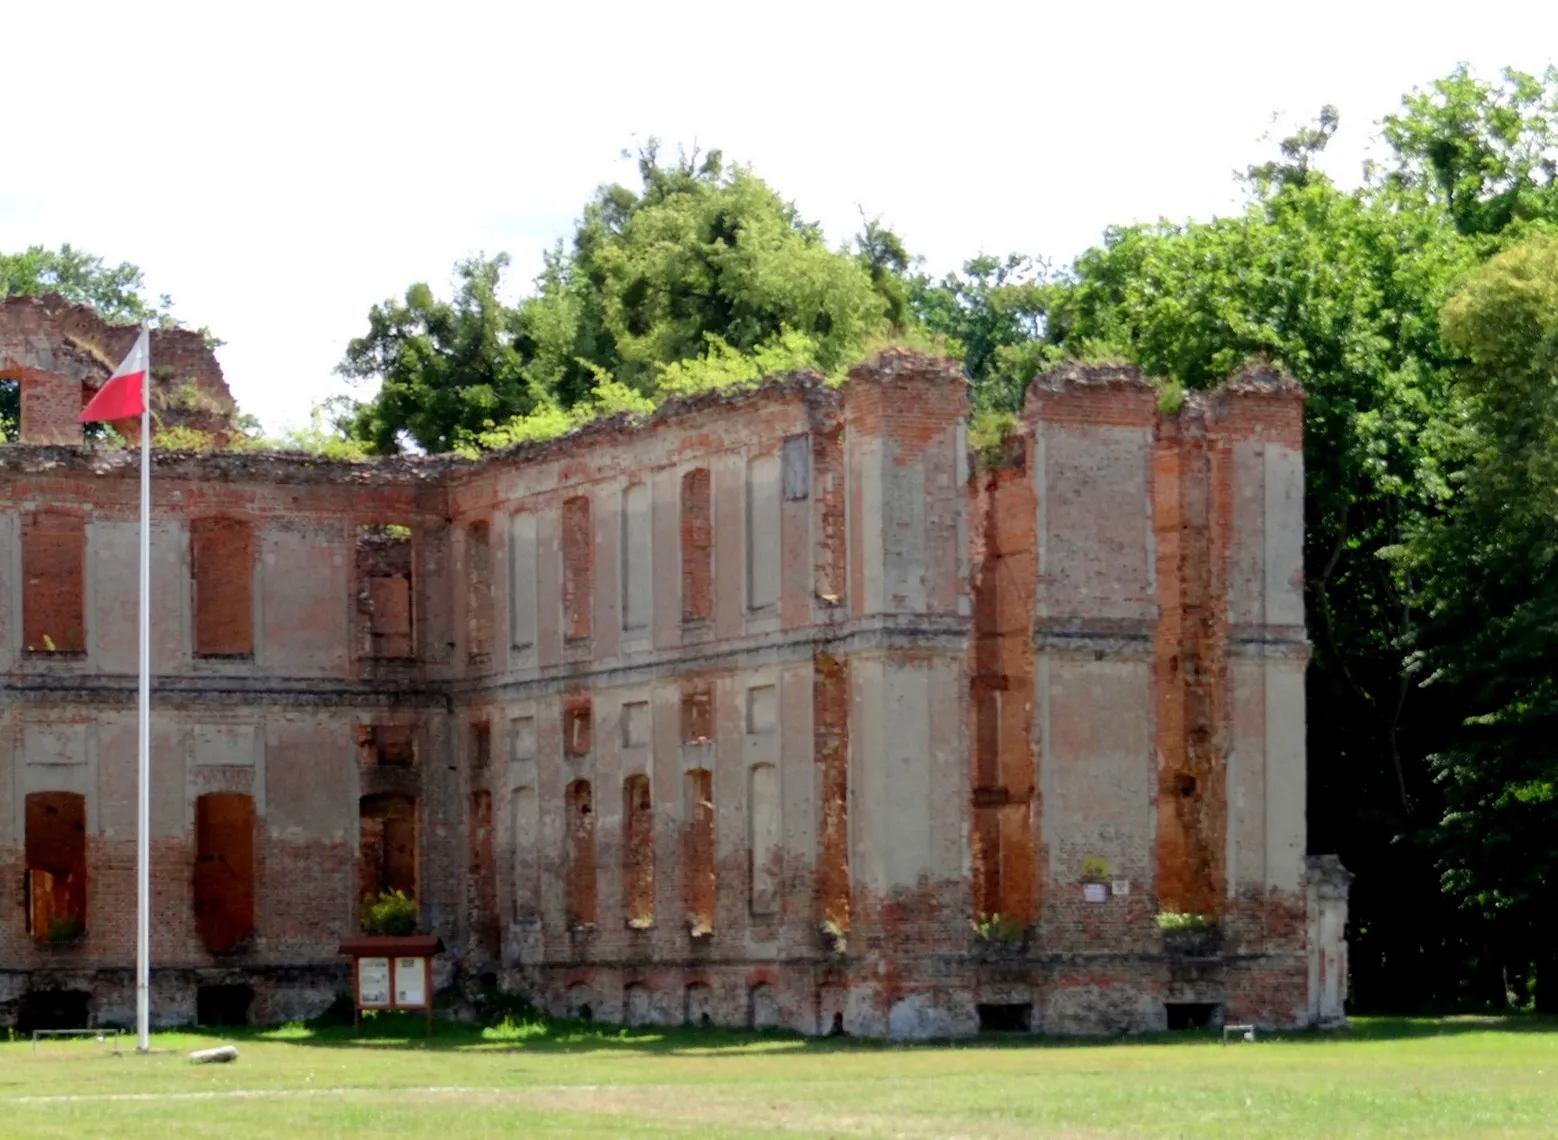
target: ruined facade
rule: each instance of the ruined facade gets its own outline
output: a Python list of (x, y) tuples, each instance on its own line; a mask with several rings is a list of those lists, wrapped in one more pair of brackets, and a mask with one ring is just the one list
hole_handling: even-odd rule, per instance
[[(434, 972), (443, 987), (494, 981), (557, 1011), (637, 1024), (695, 1022), (921, 1038), (1010, 1025), (1055, 1033), (1147, 1030), (1208, 1016), (1291, 1026), (1339, 1018), (1345, 993), (1346, 872), (1305, 855), (1301, 394), (1290, 381), (1254, 369), (1164, 415), (1152, 386), (1127, 369), (1069, 368), (1039, 378), (1000, 457), (970, 459), (965, 382), (952, 363), (889, 351), (833, 389), (812, 375), (778, 377), (755, 389), (672, 401), (643, 423), (614, 421), (475, 461), (409, 457), (354, 464), (287, 455), (158, 453), (153, 485), (153, 1014), (160, 1023), (190, 1021), (232, 998), (255, 1021), (316, 1014), (347, 978), (337, 949), (366, 893), (405, 889), (449, 949)], [(134, 454), (81, 447), (70, 425), (80, 399), (31, 400), (59, 379), (59, 342), (0, 331), (0, 372), (22, 382), (23, 439), (0, 453), (0, 1020), (73, 995), (90, 1018), (127, 1020), (133, 1007), (137, 512)], [(1160, 912), (1197, 916), (1163, 930)]]

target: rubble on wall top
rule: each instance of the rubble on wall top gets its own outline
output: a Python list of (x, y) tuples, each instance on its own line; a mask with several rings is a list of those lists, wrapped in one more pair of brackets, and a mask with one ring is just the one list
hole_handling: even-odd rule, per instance
[(1214, 390), (1215, 393), (1275, 395), (1303, 395), (1303, 388), (1295, 378), (1268, 362), (1261, 360), (1254, 360), (1247, 363)]
[[(1069, 389), (1117, 387), (1155, 393), (1159, 386), (1144, 375), (1138, 366), (1127, 364), (1110, 364), (1092, 365), (1066, 362), (1035, 377), (1030, 386), (1028, 399), (1032, 400), (1034, 392), (1061, 392)], [(1252, 359), (1215, 388), (1205, 392), (1187, 391), (1183, 407), (1195, 415), (1203, 411), (1205, 402), (1226, 395), (1303, 395), (1303, 390), (1298, 381), (1271, 363)]]
[(738, 407), (756, 401), (797, 396), (807, 407), (818, 410), (836, 410), (840, 403), (839, 394), (820, 373), (812, 371), (793, 371), (773, 375), (753, 383), (736, 385), (685, 396), (672, 396), (646, 415), (622, 413), (593, 420), (565, 434), (548, 439), (522, 442), (464, 463), (471, 469), (478, 469), (496, 461), (536, 461), (566, 453), (596, 441), (709, 411)]
[(867, 380), (885, 384), (907, 379), (938, 381), (945, 384), (968, 385), (968, 380), (959, 361), (948, 357), (923, 354), (907, 348), (894, 346), (881, 350), (869, 359), (850, 368), (848, 374), (850, 382)]
[[(277, 485), (331, 483), (367, 485), (435, 484), (455, 468), (471, 464), (457, 457), (393, 456), (361, 461), (331, 459), (303, 452), (256, 451), (224, 451), (200, 452), (158, 449), (151, 454), (155, 476), (207, 481), (268, 483)], [(0, 472), (30, 475), (83, 473), (92, 475), (134, 477), (139, 472), (139, 451), (135, 448), (5, 445), (0, 446)]]
[(1096, 364), (1062, 363), (1035, 377), (1030, 386), (1030, 391), (1046, 391), (1057, 392), (1072, 388), (1124, 387), (1145, 391), (1156, 391), (1156, 385), (1146, 378), (1137, 366), (1126, 364)]
[[(838, 413), (842, 398), (820, 373), (798, 371), (773, 375), (760, 382), (672, 398), (647, 415), (622, 414), (600, 418), (553, 439), (529, 441), (472, 459), (454, 455), (395, 455), (358, 460), (334, 459), (303, 452), (222, 450), (206, 452), (154, 450), (153, 461), (157, 474), (178, 478), (282, 484), (334, 483), (364, 485), (435, 484), (456, 475), (474, 474), (495, 463), (535, 462), (572, 453), (578, 449), (659, 424), (711, 411), (738, 408), (758, 401), (794, 398), (820, 414)], [(80, 472), (100, 476), (133, 476), (139, 468), (136, 449), (0, 444), (0, 472), (34, 475)]]
[[(88, 307), (52, 294), (0, 297), (0, 369), (38, 370), (79, 382), (90, 391), (100, 387), (129, 351), (139, 333), (139, 325), (110, 323)], [(237, 409), (217, 359), (200, 332), (181, 328), (154, 328), (150, 330), (152, 365), (151, 389), (153, 404), (164, 426), (187, 426), (211, 433), (228, 433)]]

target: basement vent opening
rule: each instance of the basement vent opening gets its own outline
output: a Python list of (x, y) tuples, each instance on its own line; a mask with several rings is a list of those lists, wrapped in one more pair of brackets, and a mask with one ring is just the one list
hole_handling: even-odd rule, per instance
[(198, 987), (196, 997), (196, 1022), (203, 1027), (235, 1027), (249, 1024), (250, 1011), (254, 997), (254, 988), (246, 984), (219, 984)]
[(1181, 1002), (1165, 1002), (1164, 1006), (1166, 1014), (1167, 1028), (1171, 1031), (1208, 1028), (1220, 1023), (1221, 1003)]
[(979, 1003), (976, 1008), (979, 1032), (984, 1033), (1025, 1033), (1030, 1031), (1032, 1008), (1031, 1003)]
[(37, 1030), (83, 1029), (89, 1027), (89, 994), (84, 990), (36, 990), (25, 993), (18, 1004), (16, 1026), (17, 1032), (25, 1036)]

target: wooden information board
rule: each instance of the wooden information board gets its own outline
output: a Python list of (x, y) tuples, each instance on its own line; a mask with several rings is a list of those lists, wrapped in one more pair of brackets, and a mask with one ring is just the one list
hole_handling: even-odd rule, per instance
[(365, 936), (343, 940), (338, 951), (353, 958), (354, 1026), (359, 1026), (363, 1010), (422, 1010), (425, 1014), (428, 1035), (432, 1034), (431, 958), (443, 950), (441, 940), (433, 936)]

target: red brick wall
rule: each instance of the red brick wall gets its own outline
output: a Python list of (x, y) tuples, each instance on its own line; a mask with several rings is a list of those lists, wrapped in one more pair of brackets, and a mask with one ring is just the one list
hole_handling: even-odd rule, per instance
[(1026, 463), (1018, 461), (984, 474), (973, 512), (974, 631), (970, 648), (972, 776), (972, 883), (975, 912), (1024, 926), (1038, 918), (1040, 876), (1036, 859), (1038, 804), (1033, 726), (1034, 667), (1032, 625), (1037, 568), (1035, 497)]
[(78, 419), (84, 405), (82, 386), (80, 380), (37, 369), (20, 369), (13, 372), (20, 383), (20, 441), (29, 444), (80, 445), (84, 433)]
[(1179, 416), (1160, 420), (1154, 463), (1153, 512), (1160, 614), (1156, 634), (1154, 664), (1157, 710), (1158, 810), (1155, 882), (1160, 909), (1211, 916), (1220, 913), (1226, 896), (1227, 797), (1225, 752), (1227, 747), (1226, 575), (1231, 463), (1228, 452), (1208, 442), (1197, 401), (1187, 401)]
[(818, 840), (815, 889), (819, 919), (835, 924), (842, 931), (850, 926), (849, 809), (849, 729), (850, 695), (847, 659), (819, 651), (813, 658), (813, 745), (818, 801)]
[[(1101, 633), (1084, 614), (1058, 634), (1038, 603), (1069, 567), (1039, 567), (1034, 473), (1029, 449), (967, 486), (953, 477), (965, 391), (946, 367), (893, 356), (837, 391), (800, 377), (763, 390), (675, 401), (640, 429), (615, 423), (473, 464), (419, 456), (353, 466), (261, 456), (162, 459), (156, 511), (190, 520), (195, 636), (175, 651), (166, 675), (222, 691), (223, 709), (169, 707), (181, 727), (239, 718), (260, 725), (268, 818), (253, 820), (253, 939), (240, 954), (217, 961), (205, 949), (211, 888), (199, 869), (213, 836), (181, 832), (181, 795), (246, 788), (255, 774), (202, 760), (170, 776), (154, 852), (157, 960), (171, 971), (335, 969), (334, 941), (352, 929), (361, 893), (393, 885), (417, 895), (459, 978), (507, 965), (556, 1006), (581, 985), (601, 1018), (647, 1000), (653, 1020), (698, 1015), (738, 1024), (773, 1006), (784, 1024), (812, 1028), (843, 1011), (850, 1031), (883, 1032), (897, 1003), (926, 999), (961, 1033), (981, 993), (1019, 986), (1064, 1024), (1147, 1026), (1174, 989), (1153, 907), (1214, 910), (1227, 823), (1219, 818), (1223, 562), (1229, 440), (1301, 440), (1296, 400), (1258, 388), (1204, 401), (1205, 430), (1184, 413), (1159, 424), (1144, 500), (1129, 492), (1144, 550), (1150, 521), (1158, 592)], [(1035, 637), (1074, 665), (1116, 655), (1153, 687), (1107, 711), (1142, 726), (1148, 744), (1121, 760), (1098, 748), (1085, 794), (1133, 845), (1120, 864), (1132, 894), (1096, 907), (1047, 863), (1055, 836), (1040, 833)], [(854, 732), (874, 674), (856, 653), (937, 678), (927, 695), (954, 725), (930, 763), (938, 873), (878, 892), (870, 795), (899, 789)], [(739, 508), (741, 464), (809, 431), (808, 497), (783, 500), (782, 621), (756, 621), (740, 607), (742, 558), (713, 559), (712, 500)], [(87, 813), (103, 832), (86, 838), (92, 928), (76, 955), (85, 971), (123, 967), (133, 956), (133, 770), (106, 754)], [(925, 612), (849, 613), (848, 603), (881, 567), (867, 565), (859, 479), (870, 456), (891, 454), (922, 472), (880, 471), (892, 497), (924, 485)], [(1231, 953), (1203, 970), (1231, 1009), (1280, 1013), (1301, 990), (1303, 923), (1256, 890), (1225, 918)], [(495, 635), (482, 611), (500, 585), (488, 535), (456, 542), (454, 527), (524, 509), (539, 519), (537, 601), (534, 652), (493, 654), (493, 678), (466, 671), (459, 644), (480, 657)], [(596, 576), (592, 502), (608, 503), (630, 478), (654, 481), (654, 615), (640, 644), (620, 646), (608, 621), (619, 581), (612, 561)], [(134, 464), (4, 449), (0, 502), (44, 502), (116, 525), (135, 518)], [(34, 526), (18, 511), (32, 619), (59, 593), (84, 623), (83, 520)], [(1047, 421), (1150, 430), (1155, 394), (1141, 382), (1099, 376), (1036, 390)], [(776, 897), (752, 905), (752, 765), (777, 766), (781, 845), (767, 862)], [(1034, 943), (988, 961), (968, 929), (978, 911), (1033, 925)], [(259, 631), (241, 627), (255, 600), (217, 592), (255, 578), (264, 585), (264, 661), (191, 664), (188, 654), (260, 648)], [(615, 738), (617, 708), (647, 700), (654, 724), (647, 779)], [(0, 918), (0, 958), (33, 971), (62, 960), (28, 940), (21, 905)], [(58, 659), (18, 670), (68, 678), (122, 715), (125, 689), (100, 687), (92, 663)], [(780, 727), (772, 740), (742, 727), (748, 687), (777, 684)], [(510, 796), (533, 788), (535, 850), (512, 850)], [(81, 715), (34, 685), (25, 699), (27, 722)], [(355, 530), (363, 519), (399, 519), (416, 537), (359, 543)], [(511, 754), (508, 724), (529, 715), (539, 730), (531, 756)], [(121, 590), (94, 569), (94, 613), (117, 613)], [(342, 663), (322, 665), (319, 626), (339, 621)], [(21, 836), (0, 850), (0, 879), (23, 880)], [(1088, 732), (1081, 681), (1068, 692), (1067, 732)], [(297, 585), (268, 576), (279, 546)], [(1198, 776), (1195, 796), (1169, 797), (1183, 773)], [(224, 526), (249, 519), (246, 554)], [(355, 800), (361, 860), (354, 868), (349, 836)], [(0, 730), (0, 788), (14, 752)], [(851, 825), (870, 837), (852, 868)], [(821, 922), (849, 935), (836, 945), (818, 935)], [(618, 541), (602, 526), (602, 556), (614, 559)], [(1157, 754), (1164, 766), (1150, 793), (1143, 782)], [(911, 578), (918, 537), (902, 546)], [(1056, 965), (1073, 951), (1098, 963)], [(1086, 470), (1068, 486), (1090, 495)]]

